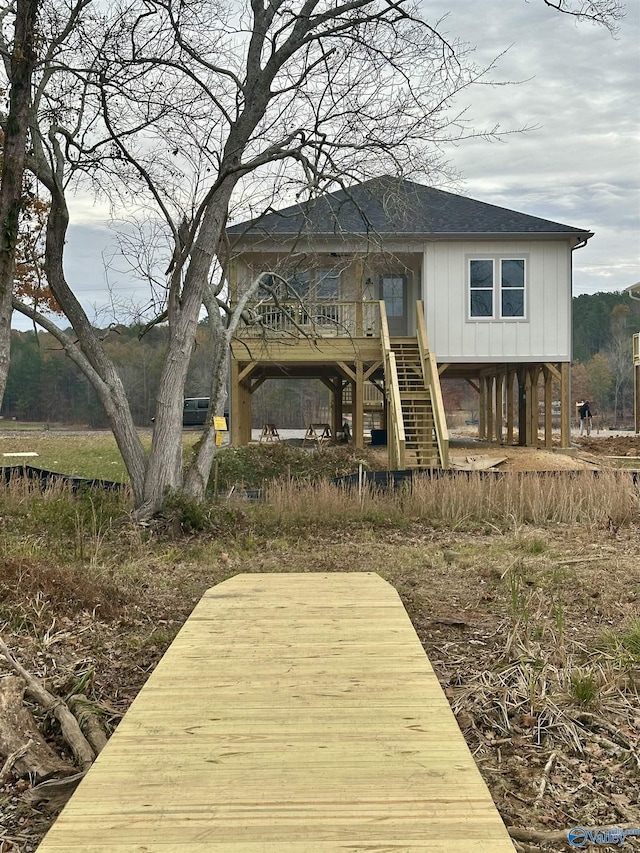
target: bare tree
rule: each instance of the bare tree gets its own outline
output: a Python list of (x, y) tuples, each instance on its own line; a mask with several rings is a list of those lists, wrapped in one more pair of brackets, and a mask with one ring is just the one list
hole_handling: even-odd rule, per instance
[[(23, 179), (31, 97), (31, 86), (36, 63), (36, 54), (34, 42), (39, 0), (16, 0), (15, 16), (13, 22), (13, 43), (11, 51), (7, 50), (0, 35), (0, 48), (8, 76), (11, 81), (8, 113), (3, 126), (3, 145), (2, 174), (0, 190), (0, 404), (4, 394), (10, 358), (10, 335), (13, 285), (14, 279), (20, 214), (23, 202)], [(5, 25), (6, 12), (0, 18), (0, 33)]]
[(614, 423), (624, 425), (625, 399), (627, 395), (633, 388), (632, 336), (629, 321), (631, 310), (628, 305), (616, 305), (611, 313), (610, 320), (611, 338), (606, 350), (606, 355), (612, 375)]
[[(449, 42), (405, 0), (303, 0), (293, 5), (280, 0), (233, 6), (209, 0), (131, 0), (94, 7), (91, 0), (53, 1), (41, 30), (43, 46), (31, 114), (28, 166), (49, 192), (51, 204), (47, 232), (46, 270), (51, 290), (74, 329), (71, 337), (34, 309), (14, 299), (13, 306), (52, 332), (93, 384), (103, 404), (130, 475), (136, 505), (141, 516), (156, 511), (167, 488), (203, 494), (215, 450), (214, 434), (207, 428), (190, 470), (183, 472), (181, 434), (183, 391), (202, 305), (208, 309), (216, 356), (210, 395), (217, 410), (224, 396), (228, 344), (262, 278), (257, 277), (230, 303), (220, 271), (225, 261), (223, 236), (230, 205), (238, 201), (252, 179), (268, 186), (271, 194), (290, 190), (295, 185), (307, 198), (352, 181), (387, 172), (430, 174), (441, 166), (442, 145), (469, 132), (463, 115), (451, 115), (447, 109), (453, 95), (485, 78), (489, 70), (473, 66), (464, 45)], [(128, 215), (147, 211), (157, 227), (162, 222), (169, 252), (155, 319), (169, 324), (169, 342), (159, 387), (151, 452), (146, 455), (135, 430), (121, 380), (64, 274), (64, 248), (69, 219), (67, 192), (80, 177), (87, 179)], [(620, 9), (614, 0), (594, 0), (588, 3), (559, 0), (559, 10), (613, 26)]]

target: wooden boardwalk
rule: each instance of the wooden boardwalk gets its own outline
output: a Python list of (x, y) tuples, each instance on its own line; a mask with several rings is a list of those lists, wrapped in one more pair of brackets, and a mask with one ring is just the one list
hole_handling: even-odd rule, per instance
[(315, 853), (371, 851), (425, 851), (513, 853), (512, 844), (396, 591), (373, 573), (239, 575), (207, 591), (131, 707), (108, 744), (40, 846), (39, 853), (249, 853)]

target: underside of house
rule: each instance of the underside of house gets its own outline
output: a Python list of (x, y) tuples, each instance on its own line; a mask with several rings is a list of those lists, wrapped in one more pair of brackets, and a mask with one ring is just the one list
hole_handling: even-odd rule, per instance
[(330, 435), (340, 434), (346, 414), (351, 418), (351, 439), (357, 448), (365, 445), (367, 415), (375, 412), (388, 443), (391, 468), (448, 467), (448, 429), (440, 382), (451, 379), (464, 380), (477, 395), (478, 438), (499, 442), (568, 447), (570, 442), (571, 253), (592, 235), (587, 232), (389, 177), (338, 192), (228, 229), (233, 248), (228, 263), (229, 288), (235, 301), (250, 293), (244, 320), (231, 345), (231, 444), (247, 444), (251, 438), (253, 393), (267, 380), (282, 377), (319, 379), (331, 393)]
[(568, 448), (570, 431), (569, 362), (439, 364), (428, 344), (423, 324), (415, 336), (390, 336), (385, 328), (384, 305), (382, 301), (378, 309), (381, 315), (381, 334), (353, 337), (293, 336), (277, 340), (244, 336), (232, 343), (231, 380), (231, 442), (235, 445), (247, 444), (251, 439), (252, 417), (251, 395), (266, 381), (275, 378), (320, 379), (331, 394), (331, 435), (340, 435), (345, 415), (350, 415), (352, 440), (356, 448), (366, 445), (365, 418), (368, 413), (379, 413), (382, 430), (386, 432), (391, 466), (398, 469), (448, 467), (448, 430), (439, 377), (465, 380), (478, 394), (478, 438), (491, 441), (551, 447), (553, 443), (553, 425), (559, 418), (561, 427), (554, 443)]

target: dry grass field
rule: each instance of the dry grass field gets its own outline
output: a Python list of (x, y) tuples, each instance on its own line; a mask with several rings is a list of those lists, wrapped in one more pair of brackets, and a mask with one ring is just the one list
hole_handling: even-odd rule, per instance
[[(566, 850), (569, 827), (640, 827), (640, 492), (627, 472), (579, 470), (569, 474), (522, 474), (516, 469), (497, 480), (461, 475), (449, 481), (419, 481), (394, 493), (342, 489), (326, 484), (273, 483), (264, 502), (251, 503), (235, 494), (206, 506), (174, 501), (154, 526), (144, 528), (130, 522), (126, 495), (70, 495), (58, 486), (43, 494), (26, 484), (0, 485), (0, 634), (17, 658), (62, 698), (82, 691), (111, 732), (205, 589), (238, 572), (375, 570), (397, 588), (449, 699), (464, 735), (519, 851)], [(30, 853), (56, 814), (25, 802), (31, 781), (8, 773), (0, 789), (0, 852)], [(66, 755), (57, 727), (30, 703), (55, 749)], [(640, 849), (640, 839), (628, 838), (623, 849)]]

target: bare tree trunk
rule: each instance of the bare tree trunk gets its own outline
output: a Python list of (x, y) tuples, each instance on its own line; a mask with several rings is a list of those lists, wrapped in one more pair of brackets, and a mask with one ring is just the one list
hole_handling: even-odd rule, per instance
[[(167, 489), (183, 489), (182, 450), (182, 424), (183, 394), (190, 360), (194, 349), (198, 319), (218, 246), (226, 220), (228, 205), (237, 177), (230, 177), (221, 183), (207, 205), (195, 243), (191, 250), (181, 293), (177, 284), (181, 269), (175, 271), (169, 301), (170, 340), (160, 382), (156, 408), (156, 418), (151, 450), (145, 479), (144, 502), (138, 509), (138, 517), (150, 516), (160, 507)], [(189, 491), (193, 494), (202, 494), (204, 490), (201, 483), (209, 477), (201, 467), (189, 477)]]
[(8, 116), (4, 130), (2, 176), (0, 194), (0, 406), (5, 391), (10, 359), (10, 336), (12, 309), (12, 298), (19, 219), (22, 202), (22, 187), (25, 159), (25, 152), (31, 104), (31, 84), (36, 61), (34, 46), (35, 27), (39, 0), (16, 0), (15, 32), (11, 63), (10, 103)]
[(78, 339), (80, 347), (90, 367), (89, 373), (84, 365), (80, 364), (102, 402), (129, 476), (136, 506), (142, 503), (146, 462), (146, 455), (133, 421), (123, 384), (114, 364), (105, 351), (79, 302), (67, 284), (63, 269), (63, 254), (69, 218), (64, 196), (55, 179), (50, 176), (48, 183), (52, 196), (47, 228), (46, 253), (46, 271), (51, 290), (71, 324)]
[[(228, 371), (230, 333), (219, 324), (211, 330), (214, 347), (214, 360), (210, 394), (211, 407), (210, 414), (217, 415), (222, 415), (222, 404), (225, 400)], [(214, 457), (216, 453), (215, 432), (210, 417), (200, 444), (199, 451), (185, 478), (185, 490), (188, 494), (198, 497), (204, 497)]]

